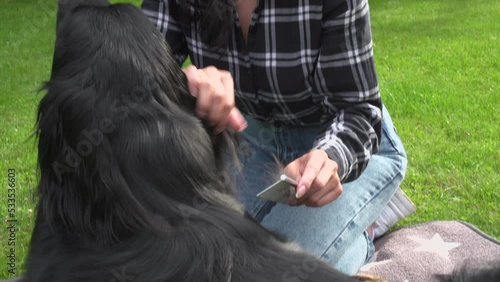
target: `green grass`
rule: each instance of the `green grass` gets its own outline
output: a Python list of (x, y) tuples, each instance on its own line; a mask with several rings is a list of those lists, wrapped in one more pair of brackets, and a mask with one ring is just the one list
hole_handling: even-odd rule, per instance
[(452, 0), (444, 1), (390, 1), (370, 1), (377, 68), (384, 100), (391, 113), (408, 153), (409, 167), (403, 187), (418, 206), (418, 213), (403, 221), (399, 226), (433, 220), (461, 220), (470, 222), (490, 234), (500, 238), (500, 154), (498, 148), (500, 138), (499, 39), (499, 26), (497, 16), (500, 11), (500, 2), (483, 0), (473, 2)]
[(0, 277), (9, 277), (6, 268), (8, 248), (12, 247), (7, 245), (7, 223), (3, 223), (7, 215), (7, 168), (14, 168), (16, 172), (17, 191), (16, 196), (17, 241), (16, 249), (17, 263), (17, 271), (21, 270), (28, 250), (30, 235), (33, 223), (33, 213), (29, 211), (34, 209), (33, 190), (36, 184), (36, 162), (35, 145), (32, 140), (28, 140), (33, 129), (37, 104), (40, 97), (36, 92), (42, 82), (47, 79), (50, 71), (53, 40), (52, 31), (54, 27), (54, 10), (42, 8), (38, 1), (35, 6), (33, 1), (22, 1), (8, 0), (2, 2), (0, 12), (1, 23), (0, 28), (0, 41), (2, 45), (0, 52), (0, 119), (2, 123), (0, 127), (0, 218), (2, 222), (0, 234)]
[[(370, 2), (377, 68), (384, 101), (389, 109), (407, 150), (409, 161), (409, 167), (403, 187), (418, 206), (418, 212), (398, 225), (402, 226), (432, 220), (462, 220), (472, 223), (487, 233), (500, 239), (500, 154), (497, 148), (500, 140), (499, 37), (500, 27), (496, 17), (500, 12), (500, 2), (495, 0), (432, 0), (376, 0)], [(33, 220), (34, 201), (33, 192), (37, 181), (35, 144), (31, 138), (37, 104), (41, 96), (35, 92), (49, 76), (54, 38), (55, 10), (54, 1), (31, 0), (26, 1), (4, 0), (0, 12), (0, 41), (4, 45), (0, 50), (0, 119), (3, 123), (0, 129), (0, 219), (7, 219), (7, 168), (16, 168), (17, 199), (17, 271), (21, 270), (26, 256)], [(7, 223), (1, 222), (5, 225), (0, 228), (0, 278), (10, 277), (5, 267), (7, 250)]]

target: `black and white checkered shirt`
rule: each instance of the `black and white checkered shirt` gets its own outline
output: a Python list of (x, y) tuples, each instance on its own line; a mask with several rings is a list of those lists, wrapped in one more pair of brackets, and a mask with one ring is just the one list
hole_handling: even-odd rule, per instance
[[(233, 10), (235, 19), (229, 48), (224, 50), (209, 47), (201, 40), (199, 21), (193, 21), (190, 25), (180, 24), (172, 6), (177, 5), (175, 0), (144, 0), (142, 8), (165, 37), (180, 62), (189, 55), (193, 64), (198, 67), (212, 66), (230, 71), (234, 78), (237, 106), (241, 111), (279, 126), (323, 126), (324, 130), (317, 139), (315, 147), (326, 150), (330, 158), (338, 162), (340, 179), (345, 182), (354, 179), (363, 171), (372, 154), (378, 150), (381, 131), (381, 102), (374, 64), (368, 2), (367, 0), (260, 0), (253, 14), (248, 35), (248, 45), (243, 38), (238, 17), (234, 6), (225, 7)], [(192, 13), (199, 12), (193, 7)]]

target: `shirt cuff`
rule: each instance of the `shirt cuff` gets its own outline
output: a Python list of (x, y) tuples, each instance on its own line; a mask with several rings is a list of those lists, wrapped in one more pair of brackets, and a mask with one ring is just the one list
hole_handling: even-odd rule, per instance
[(351, 152), (345, 145), (338, 137), (334, 135), (330, 135), (328, 139), (318, 140), (316, 146), (315, 144), (315, 149), (324, 150), (327, 154), (329, 158), (337, 163), (338, 167), (338, 175), (341, 182), (345, 181), (351, 173), (356, 164), (356, 158), (353, 157)]

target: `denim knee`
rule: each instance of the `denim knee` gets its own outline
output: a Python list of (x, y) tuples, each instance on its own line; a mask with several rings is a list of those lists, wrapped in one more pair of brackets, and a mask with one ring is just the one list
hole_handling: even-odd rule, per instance
[(384, 105), (383, 109), (382, 132), (381, 141), (379, 149), (377, 155), (389, 158), (395, 161), (395, 164), (399, 169), (404, 176), (407, 166), (407, 156), (402, 142), (399, 136), (390, 115)]

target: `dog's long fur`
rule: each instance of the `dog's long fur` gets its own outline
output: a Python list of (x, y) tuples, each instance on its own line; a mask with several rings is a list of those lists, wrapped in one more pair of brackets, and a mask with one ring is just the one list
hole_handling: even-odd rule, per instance
[(213, 138), (211, 130), (194, 115), (195, 99), (188, 92), (184, 75), (174, 60), (161, 35), (136, 6), (125, 4), (109, 5), (106, 0), (80, 0), (60, 8), (58, 13), (57, 36), (51, 77), (45, 88), (47, 93), (40, 103), (37, 126), (40, 179), (38, 189), (39, 199), (36, 222), (24, 281), (62, 282), (89, 281), (101, 282), (124, 281), (357, 281), (332, 269), (322, 262), (293, 248), (263, 228), (244, 213), (243, 208), (233, 198), (225, 177), (221, 154), (224, 141), (223, 134)]
[(476, 268), (472, 267), (467, 264), (461, 266), (456, 268), (451, 274), (445, 275), (435, 275), (435, 277), (438, 281), (445, 282), (500, 282), (500, 260), (497, 259), (486, 263), (485, 262), (483, 267)]

